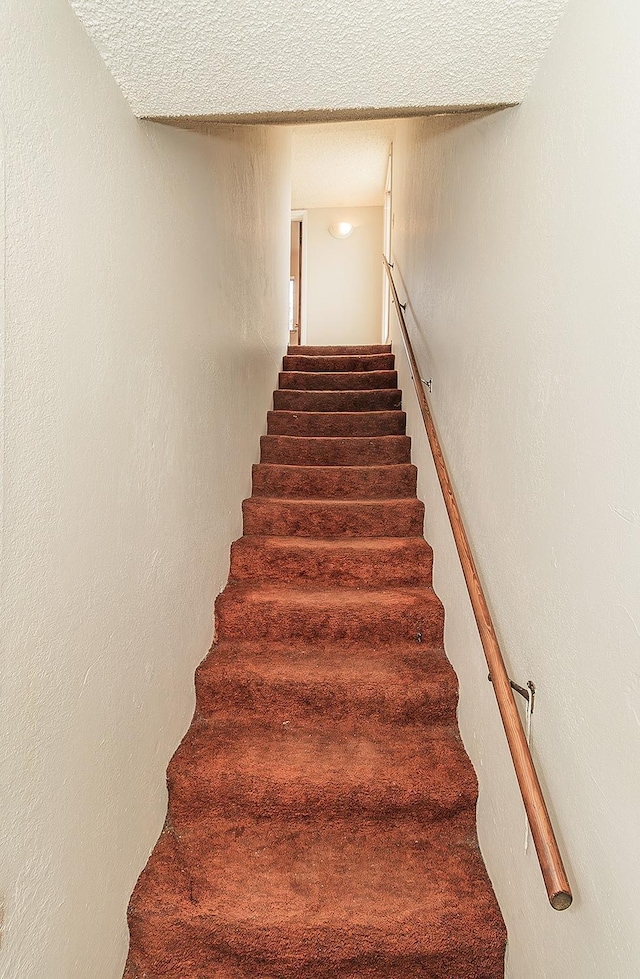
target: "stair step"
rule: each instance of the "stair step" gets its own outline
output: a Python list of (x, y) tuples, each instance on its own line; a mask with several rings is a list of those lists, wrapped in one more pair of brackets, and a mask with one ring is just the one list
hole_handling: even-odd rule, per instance
[(321, 642), (347, 641), (368, 642), (373, 646), (391, 642), (412, 642), (438, 645), (442, 643), (444, 620), (442, 605), (431, 588), (379, 589), (300, 589), (244, 584), (229, 584), (216, 600), (216, 624), (218, 641), (258, 640), (277, 641), (298, 639), (305, 641), (317, 640)]
[(243, 501), (244, 535), (326, 538), (346, 537), (355, 538), (395, 537), (399, 538), (414, 537), (422, 538), (424, 518), (424, 504), (416, 499), (368, 500), (338, 500), (278, 499), (262, 497), (255, 497)]
[(261, 462), (284, 465), (329, 466), (354, 466), (410, 463), (410, 439), (406, 436), (336, 437), (304, 437), (268, 435), (261, 437)]
[(257, 464), (253, 466), (252, 495), (285, 498), (314, 498), (339, 499), (410, 498), (416, 496), (417, 470), (411, 464), (355, 466), (301, 466), (270, 464)]
[(354, 355), (358, 356), (362, 355), (391, 353), (391, 344), (375, 344), (371, 345), (327, 345), (323, 346), (295, 345), (289, 345), (287, 351), (287, 355), (319, 356), (350, 355)]
[(406, 428), (406, 414), (400, 411), (348, 412), (302, 412), (276, 410), (268, 412), (267, 420), (267, 434), (320, 437), (325, 436), (355, 436), (404, 435)]
[(376, 389), (397, 388), (397, 372), (393, 370), (377, 370), (379, 371), (348, 372), (321, 372), (299, 371), (284, 371), (279, 374), (279, 389), (335, 391), (346, 390), (372, 390)]
[(215, 644), (196, 672), (196, 713), (168, 771), (169, 811), (165, 827), (138, 882), (129, 906), (130, 948), (124, 979), (503, 979), (505, 930), (478, 848), (474, 826), (477, 783), (456, 726), (457, 680), (443, 650), (444, 610), (432, 587), (432, 550), (423, 538), (424, 505), (416, 498), (416, 479), (391, 345), (290, 347), (261, 444), (261, 462), (253, 467), (253, 496), (244, 502), (244, 536), (232, 545), (229, 582), (215, 602)]
[(468, 813), (471, 834), (477, 795), (475, 772), (452, 725), (434, 725), (430, 728), (405, 726), (400, 734), (382, 725), (322, 725), (317, 717), (310, 725), (269, 713), (246, 724), (216, 718), (202, 719), (192, 725), (171, 761), (167, 774), (170, 823), (179, 834), (199, 829), (195, 823), (223, 818), (310, 818), (337, 819), (352, 815), (355, 821), (368, 817), (391, 820), (408, 816), (433, 821)]
[(457, 678), (441, 647), (428, 647), (424, 644), (395, 644), (391, 647), (345, 646), (270, 644), (268, 650), (261, 644), (237, 642), (217, 644), (195, 673), (198, 715), (245, 719), (270, 716), (277, 723), (296, 720), (305, 722), (320, 718), (330, 726), (338, 722), (428, 725), (434, 723), (451, 723), (455, 721), (457, 701)]
[(172, 977), (183, 979), (376, 979), (499, 979), (503, 976), (505, 931), (477, 846), (470, 842), (467, 822), (426, 825), (421, 819), (379, 824), (376, 820), (319, 822), (315, 820), (244, 820), (241, 825), (219, 819), (200, 834), (178, 836), (166, 829), (134, 891), (129, 918), (132, 943), (129, 979)]
[(283, 360), (283, 371), (332, 372), (355, 372), (389, 370), (393, 370), (395, 365), (395, 356), (389, 352), (384, 354), (312, 356), (286, 355)]
[(306, 411), (362, 411), (397, 410), (401, 408), (402, 392), (396, 388), (382, 388), (374, 390), (312, 391), (290, 389), (274, 391), (274, 409), (279, 410)]
[(319, 587), (397, 587), (413, 585), (431, 586), (432, 562), (432, 549), (421, 536), (410, 538), (378, 537), (334, 540), (281, 536), (245, 536), (234, 542), (231, 549), (230, 581), (263, 581), (275, 584), (312, 585)]

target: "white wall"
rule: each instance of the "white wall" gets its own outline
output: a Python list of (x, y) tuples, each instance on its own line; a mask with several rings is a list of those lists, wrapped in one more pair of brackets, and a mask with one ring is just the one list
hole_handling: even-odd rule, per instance
[[(382, 277), (383, 207), (346, 207), (342, 208), (314, 208), (307, 211), (307, 319), (306, 344), (368, 344), (380, 342), (382, 326)], [(338, 221), (346, 221), (354, 224), (354, 231), (349, 238), (342, 240), (334, 238), (328, 231), (329, 226)]]
[(548, 907), (535, 853), (524, 855), (522, 809), (469, 606), (405, 369), (402, 378), (427, 512), (426, 533), (435, 548), (435, 585), (447, 608), (446, 646), (461, 679), (460, 719), (464, 738), (480, 776), (479, 826), (482, 846), (509, 929), (508, 974), (513, 979), (631, 979), (638, 975), (640, 956), (640, 514), (638, 491), (640, 484), (640, 130), (638, 126), (640, 9), (628, 0), (573, 0), (524, 105), (486, 117), (403, 122), (394, 149), (394, 249), (400, 294), (409, 297), (409, 322), (424, 376), (434, 378), (432, 405), (512, 677), (522, 682), (531, 677), (539, 687), (534, 722), (534, 752), (575, 893), (574, 907), (560, 914)]
[(250, 492), (250, 474), (287, 335), (287, 282), (290, 193), (288, 135), (281, 131), (227, 129), (212, 137), (137, 122), (65, 0), (6, 0), (0, 13), (0, 95), (6, 123), (6, 308), (5, 487), (0, 768), (0, 890), (5, 911), (0, 953), (0, 974), (6, 979), (119, 979), (128, 945), (125, 912), (131, 890), (164, 821), (166, 764), (193, 714), (193, 670), (212, 642), (212, 601), (226, 580), (229, 542), (241, 532), (241, 499)]

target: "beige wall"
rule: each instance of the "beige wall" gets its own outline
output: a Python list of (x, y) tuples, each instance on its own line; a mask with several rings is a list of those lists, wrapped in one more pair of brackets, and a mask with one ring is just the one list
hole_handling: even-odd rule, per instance
[[(400, 293), (407, 296), (409, 321), (423, 375), (433, 377), (432, 405), (512, 676), (521, 682), (531, 677), (538, 686), (533, 748), (575, 892), (575, 906), (561, 914), (549, 909), (534, 851), (523, 854), (523, 813), (457, 560), (412, 396), (406, 396), (429, 538), (435, 549), (435, 585), (446, 606), (446, 647), (461, 679), (460, 722), (480, 779), (479, 827), (481, 843), (509, 929), (508, 974), (512, 979), (636, 979), (640, 960), (640, 510), (640, 180), (639, 75), (640, 8), (627, 1), (574, 0), (524, 105), (488, 117), (402, 122), (394, 148), (394, 252)], [(411, 380), (402, 366), (401, 386), (408, 392)]]
[(212, 640), (212, 602), (226, 580), (229, 542), (241, 531), (241, 499), (250, 492), (250, 476), (286, 339), (290, 193), (288, 136), (283, 130), (227, 130), (209, 137), (136, 121), (65, 0), (7, 0), (0, 11), (0, 97), (6, 124), (6, 365), (1, 685), (0, 800), (0, 893), (5, 910), (0, 956), (3, 979), (119, 979), (128, 941), (125, 913), (129, 894), (164, 821), (165, 767), (193, 713), (193, 671)]
[[(383, 210), (380, 206), (355, 208), (317, 208), (309, 210), (306, 223), (307, 237), (307, 319), (306, 344), (368, 344), (380, 342), (382, 326), (382, 270)], [(329, 226), (338, 221), (348, 221), (354, 225), (354, 231), (348, 239), (336, 240), (328, 231)]]

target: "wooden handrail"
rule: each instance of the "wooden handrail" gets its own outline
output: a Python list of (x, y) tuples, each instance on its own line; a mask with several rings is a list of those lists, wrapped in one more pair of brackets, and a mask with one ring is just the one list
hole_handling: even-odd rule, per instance
[(390, 284), (392, 300), (395, 305), (416, 392), (472, 606), (526, 812), (550, 903), (555, 910), (565, 910), (572, 904), (572, 895), (539, 781), (513, 694), (510, 681), (477, 570), (421, 379), (420, 374), (389, 263), (383, 255), (383, 260)]

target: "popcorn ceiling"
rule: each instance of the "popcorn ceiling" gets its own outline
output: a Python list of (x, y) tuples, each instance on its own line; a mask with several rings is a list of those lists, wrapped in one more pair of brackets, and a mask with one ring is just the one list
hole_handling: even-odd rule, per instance
[(379, 206), (383, 205), (389, 152), (395, 126), (393, 120), (292, 126), (292, 207), (298, 208)]
[(526, 92), (557, 25), (567, 0), (399, 0), (392, 8), (385, 0), (315, 0), (311, 3), (270, 0), (257, 4), (250, 0), (70, 0), (73, 6), (137, 116), (215, 115), (339, 109), (482, 105), (520, 101)]

